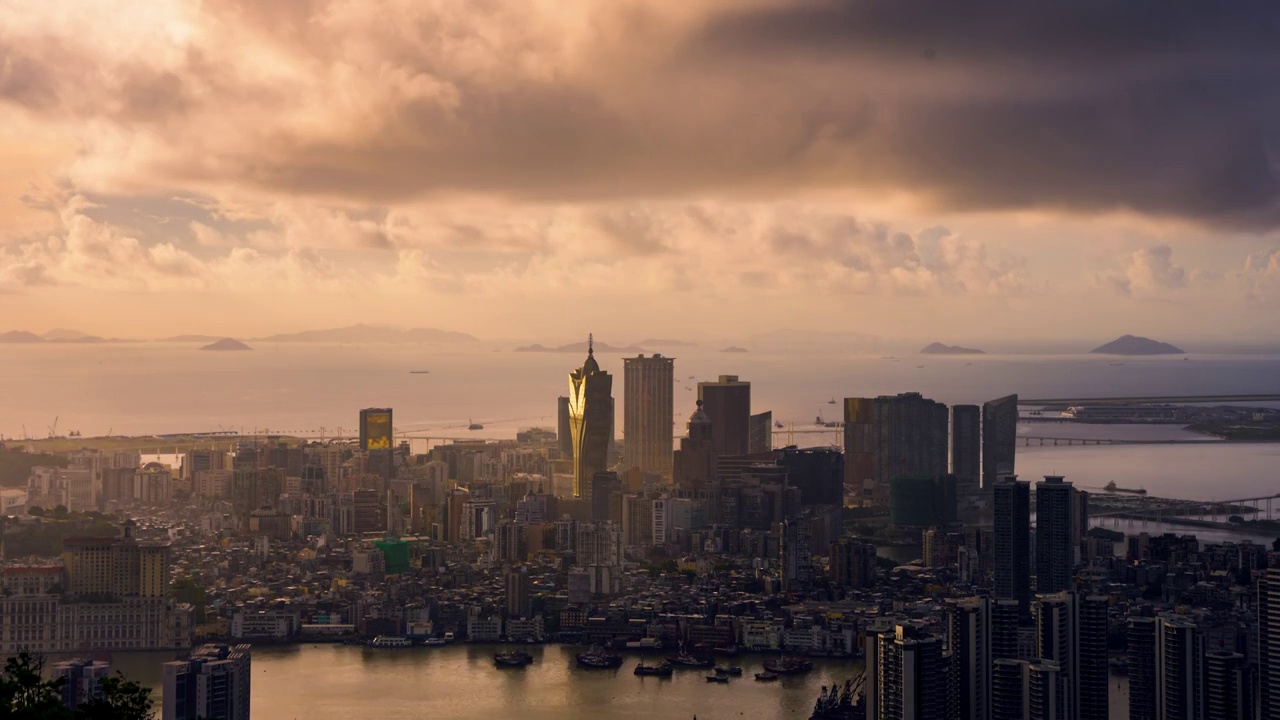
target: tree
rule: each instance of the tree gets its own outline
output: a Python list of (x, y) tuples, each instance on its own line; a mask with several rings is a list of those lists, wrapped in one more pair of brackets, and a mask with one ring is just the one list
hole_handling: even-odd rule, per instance
[(22, 651), (18, 656), (8, 658), (0, 675), (0, 716), (17, 720), (71, 720), (71, 712), (62, 703), (61, 691), (65, 680), (61, 678), (47, 681), (43, 679), (44, 660)]
[(45, 510), (39, 506), (33, 505), (28, 508), (28, 514), (35, 517), (43, 517), (45, 514)]
[(52, 512), (55, 518), (65, 518), (69, 513), (69, 509), (64, 505), (60, 504), (54, 507)]
[(101, 682), (102, 696), (78, 706), (74, 715), (75, 720), (150, 720), (155, 702), (151, 698), (151, 690), (125, 678), (120, 672), (114, 677), (104, 678)]

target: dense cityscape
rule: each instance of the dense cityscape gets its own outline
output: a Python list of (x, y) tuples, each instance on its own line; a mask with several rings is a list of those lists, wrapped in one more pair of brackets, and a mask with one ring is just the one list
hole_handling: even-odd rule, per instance
[[(5, 513), (0, 633), (4, 653), (48, 656), (68, 708), (93, 700), (116, 652), (171, 650), (159, 692), (162, 719), (249, 718), (254, 649), (305, 643), (362, 644), (372, 652), (428, 653), (455, 643), (494, 645), (494, 672), (535, 662), (525, 649), (550, 643), (573, 646), (577, 667), (663, 677), (699, 671), (712, 683), (771, 683), (841, 657), (861, 661), (846, 683), (816, 698), (813, 718), (1093, 720), (1110, 717), (1115, 676), (1126, 675), (1129, 718), (1272, 718), (1280, 709), (1280, 645), (1280, 550), (1249, 542), (1200, 542), (1191, 534), (1127, 532), (1091, 525), (1091, 512), (1134, 518), (1137, 489), (1084, 490), (1060, 475), (1030, 481), (1016, 477), (1018, 396), (950, 407), (913, 393), (843, 399), (843, 447), (774, 447), (781, 424), (752, 404), (750, 381), (732, 375), (698, 383), (695, 407), (673, 408), (676, 360), (658, 354), (623, 359), (622, 441), (617, 441), (613, 379), (589, 346), (584, 362), (571, 370), (555, 428), (530, 428), (511, 441), (452, 439), (415, 454), (397, 434), (392, 407), (360, 409), (358, 439), (192, 435), (171, 462), (143, 461), (139, 451), (84, 448), (57, 455), (38, 453), (32, 442), (6, 441), (4, 455), (30, 465), (26, 487), (0, 491)], [(920, 558), (900, 564), (879, 551), (919, 547)], [(762, 658), (762, 671), (743, 675), (742, 658)], [(1213, 512), (1250, 513), (1257, 508), (1230, 506)]]

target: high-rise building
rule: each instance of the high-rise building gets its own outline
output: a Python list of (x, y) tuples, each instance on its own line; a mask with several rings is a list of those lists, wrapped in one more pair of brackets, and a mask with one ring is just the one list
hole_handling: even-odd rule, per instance
[(1204, 682), (1205, 678), (1203, 633), (1194, 622), (1178, 617), (1160, 617), (1157, 628), (1156, 665), (1156, 717), (1165, 720), (1177, 718), (1199, 719), (1204, 717)]
[(67, 581), (65, 592), (68, 596), (94, 596), (164, 598), (168, 596), (170, 553), (170, 546), (168, 542), (138, 541), (135, 537), (136, 524), (130, 519), (123, 524), (122, 537), (68, 538), (63, 543), (63, 560)]
[(1072, 541), (1078, 534), (1078, 527), (1075, 522), (1075, 495), (1072, 485), (1059, 476), (1046, 476), (1043, 481), (1036, 484), (1036, 588), (1038, 593), (1056, 593), (1070, 589), (1074, 572), (1077, 547)]
[(643, 495), (629, 493), (621, 496), (621, 522), (622, 542), (625, 547), (648, 547), (652, 545), (654, 532), (653, 523), (654, 516), (653, 511), (654, 500)]
[(680, 442), (680, 449), (674, 452), (673, 484), (681, 489), (692, 490), (700, 489), (716, 479), (717, 457), (713, 441), (714, 431), (710, 418), (704, 410), (703, 401), (698, 400), (695, 412), (691, 415), (687, 425), (687, 434)]
[(1157, 648), (1158, 620), (1150, 617), (1130, 617), (1128, 621), (1127, 636), (1127, 651), (1129, 675), (1129, 720), (1156, 720), (1159, 716), (1156, 711), (1157, 681)]
[(982, 410), (982, 481), (984, 489), (992, 486), (1001, 476), (1014, 474), (1017, 435), (1018, 407), (1017, 395), (1014, 394), (984, 403)]
[(1000, 658), (993, 661), (991, 676), (991, 720), (1026, 720), (1027, 716), (1025, 690), (1027, 665), (1025, 661), (1009, 658)]
[(1029, 611), (1030, 593), (1030, 483), (1008, 478), (994, 486), (993, 496), (994, 514), (994, 592), (996, 598), (1016, 600), (1023, 615)]
[(698, 397), (715, 430), (712, 441), (716, 456), (738, 456), (748, 454), (750, 447), (751, 384), (741, 380), (735, 375), (720, 375), (717, 382), (698, 382)]
[(1109, 600), (1105, 595), (1076, 596), (1074, 624), (1076, 633), (1075, 646), (1075, 659), (1072, 679), (1079, 720), (1106, 720), (1109, 716), (1108, 614)]
[(642, 354), (637, 357), (624, 359), (624, 402), (623, 455), (625, 467), (638, 467), (643, 471), (668, 476), (672, 473), (673, 421), (674, 359), (657, 354), (647, 358)]
[(874, 544), (847, 537), (839, 540), (830, 546), (829, 553), (832, 581), (839, 586), (855, 588), (865, 588), (874, 586), (876, 581), (876, 548)]
[(506, 608), (508, 617), (527, 618), (531, 616), (531, 586), (527, 568), (521, 567), (508, 571), (505, 577), (506, 595)]
[[(602, 471), (596, 473), (591, 480), (591, 520), (597, 522), (616, 520), (620, 522), (621, 518), (621, 496), (623, 485), (621, 480), (617, 473), (609, 471)], [(614, 509), (615, 503), (618, 507), (617, 517), (615, 517)]]
[(1069, 696), (1069, 681), (1061, 663), (1055, 661), (1042, 659), (1026, 664), (1026, 720), (1072, 720), (1073, 716)]
[(1024, 612), (1016, 599), (996, 599), (991, 605), (991, 657), (997, 660), (1002, 659), (1017, 660), (1022, 659), (1019, 650), (1019, 626)]
[(1251, 688), (1249, 667), (1242, 654), (1222, 651), (1216, 651), (1205, 654), (1205, 720), (1236, 720), (1240, 718), (1253, 719), (1252, 704), (1253, 695)]
[(560, 396), (557, 403), (557, 444), (562, 458), (570, 460), (573, 456), (573, 438), (571, 422), (569, 396)]
[(601, 370), (593, 355), (593, 340), (589, 337), (588, 356), (582, 367), (570, 373), (569, 409), (571, 433), (573, 437), (573, 496), (591, 500), (592, 480), (596, 473), (607, 470), (613, 430), (612, 376)]
[(198, 718), (219, 718), (223, 720), (250, 720), (251, 659), (248, 645), (227, 646), (208, 644), (197, 649), (188, 660), (163, 663), (162, 720), (194, 720)]
[(855, 491), (871, 495), (882, 501), (888, 501), (891, 479), (905, 476), (936, 477), (948, 475), (948, 408), (944, 405), (923, 397), (918, 393), (904, 393), (898, 395), (873, 398), (846, 398), (845, 403), (845, 485)]
[(1280, 720), (1280, 568), (1269, 568), (1261, 574), (1258, 583), (1257, 613), (1259, 630), (1258, 645), (1259, 673), (1258, 678), (1258, 688), (1260, 692), (1260, 720)]
[(922, 622), (880, 618), (868, 628), (865, 648), (867, 680), (866, 703), (868, 720), (927, 720), (948, 717), (950, 674), (949, 660), (944, 654), (941, 639), (929, 634)]
[(971, 494), (979, 488), (981, 479), (981, 407), (974, 405), (956, 405), (951, 407), (951, 473), (956, 476), (958, 485), (962, 494)]
[(65, 680), (61, 689), (62, 701), (65, 706), (74, 709), (83, 703), (102, 697), (102, 680), (110, 676), (110, 664), (103, 661), (76, 659), (53, 664), (50, 668), (52, 678)]
[(189, 451), (184, 455), (181, 466), (181, 473), (184, 480), (193, 480), (197, 473), (202, 471), (227, 469), (227, 455), (224, 451), (209, 449), (198, 449)]
[(992, 660), (991, 651), (990, 605), (988, 599), (975, 597), (956, 601), (949, 601), (946, 607), (948, 650), (951, 661), (951, 677), (952, 687), (949, 692), (956, 711), (954, 717), (958, 720), (986, 720), (989, 716)]
[(771, 410), (751, 415), (749, 421), (749, 443), (748, 452), (752, 454), (765, 453), (773, 449), (773, 418)]

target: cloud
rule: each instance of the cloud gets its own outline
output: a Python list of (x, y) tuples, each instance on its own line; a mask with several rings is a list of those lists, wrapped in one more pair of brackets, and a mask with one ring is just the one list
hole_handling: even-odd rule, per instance
[(1120, 271), (1109, 276), (1106, 280), (1117, 293), (1127, 295), (1135, 293), (1158, 293), (1162, 291), (1186, 288), (1192, 278), (1208, 280), (1213, 276), (1200, 276), (1173, 262), (1173, 249), (1167, 245), (1158, 245), (1135, 251), (1122, 259)]
[[(901, 196), (938, 208), (993, 210), (1040, 208), (1086, 213), (1122, 210), (1236, 228), (1272, 228), (1280, 221), (1280, 185), (1274, 155), (1280, 118), (1280, 7), (1265, 0), (1244, 0), (1210, 13), (1191, 0), (980, 2), (840, 0), (601, 0), (485, 3), (324, 0), (272, 2), (165, 0), (138, 6), (19, 0), (0, 8), (0, 101), (34, 130), (77, 147), (70, 165), (55, 169), (83, 192), (158, 193), (180, 188), (228, 199), (257, 195), (392, 207), (438, 196), (481, 195), (536, 203), (595, 202), (716, 195), (748, 198), (844, 187)], [(622, 245), (642, 253), (662, 250), (640, 227), (606, 228)], [(356, 243), (385, 244), (393, 238), (356, 227)]]

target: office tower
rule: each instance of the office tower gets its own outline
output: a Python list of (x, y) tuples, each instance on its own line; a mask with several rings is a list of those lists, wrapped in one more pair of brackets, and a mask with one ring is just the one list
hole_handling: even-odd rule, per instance
[(1205, 720), (1236, 720), (1240, 718), (1253, 718), (1252, 705), (1253, 695), (1251, 689), (1249, 668), (1242, 654), (1220, 651), (1205, 654)]
[(101, 681), (110, 676), (110, 664), (102, 661), (75, 659), (56, 663), (50, 666), (51, 677), (55, 679), (62, 678), (64, 683), (61, 689), (62, 702), (66, 707), (74, 709), (81, 704), (102, 696)]
[(956, 524), (958, 509), (955, 477), (948, 475), (932, 476), (898, 476), (891, 479), (889, 485), (889, 499), (890, 523), (896, 527), (950, 527)]
[(1129, 683), (1129, 720), (1155, 720), (1159, 717), (1156, 713), (1157, 659), (1157, 634), (1158, 622), (1155, 618), (1145, 617), (1129, 617), (1127, 630)]
[(561, 458), (568, 459), (573, 458), (573, 436), (571, 426), (570, 404), (568, 396), (560, 396), (557, 403), (557, 446), (560, 452)]
[(749, 421), (749, 442), (748, 453), (753, 454), (766, 453), (773, 449), (773, 418), (771, 410), (751, 415)]
[(930, 720), (947, 717), (949, 705), (949, 659), (943, 654), (942, 640), (929, 634), (922, 622), (879, 618), (868, 628), (866, 642), (867, 704), (867, 720)]
[(1074, 638), (1073, 615), (1073, 597), (1066, 592), (1047, 596), (1043, 595), (1037, 596), (1034, 606), (1034, 618), (1036, 634), (1036, 658), (1057, 662), (1064, 674), (1069, 676), (1073, 653)]
[(847, 537), (839, 540), (830, 546), (829, 557), (832, 581), (841, 587), (864, 588), (875, 586), (876, 581), (876, 548), (874, 544)]
[(1072, 683), (1076, 699), (1077, 715), (1080, 720), (1107, 720), (1109, 714), (1108, 659), (1108, 616), (1109, 600), (1105, 595), (1076, 596), (1074, 624), (1076, 633), (1075, 646), (1076, 657), (1074, 661)]
[(593, 354), (593, 340), (589, 337), (588, 356), (582, 367), (570, 373), (570, 423), (573, 440), (573, 496), (591, 500), (591, 484), (595, 474), (608, 469), (608, 459), (612, 443), (613, 419), (612, 378), (610, 374), (601, 370)]
[(1069, 690), (1069, 681), (1060, 662), (1042, 659), (1026, 664), (1026, 720), (1071, 720), (1075, 717), (1070, 709)]
[(1204, 658), (1203, 635), (1195, 623), (1180, 617), (1163, 617), (1158, 620), (1155, 660), (1156, 664), (1156, 717), (1165, 720), (1185, 719), (1198, 720), (1204, 716)]
[(181, 473), (184, 480), (193, 480), (197, 473), (202, 471), (226, 469), (226, 452), (210, 449), (192, 450), (185, 453), (181, 466)]
[(1001, 476), (1015, 474), (1015, 464), (1018, 414), (1017, 395), (1014, 394), (984, 403), (982, 410), (982, 485), (984, 489), (991, 487)]
[(991, 720), (1027, 720), (1025, 691), (1027, 662), (1010, 658), (1000, 658), (993, 661), (991, 675)]
[(360, 449), (366, 453), (365, 471), (382, 479), (379, 489), (385, 494), (390, 487), (390, 482), (393, 472), (394, 433), (391, 408), (365, 408), (359, 412)]
[(962, 494), (974, 493), (979, 487), (981, 480), (981, 408), (976, 405), (956, 405), (951, 407), (951, 474), (955, 475)]
[(750, 383), (740, 381), (737, 375), (720, 375), (717, 382), (698, 382), (698, 397), (715, 430), (712, 440), (716, 456), (738, 456), (748, 454), (750, 446)]
[(1280, 720), (1280, 568), (1269, 568), (1262, 573), (1258, 581), (1257, 611), (1259, 631), (1258, 645), (1260, 706), (1260, 720)]
[(992, 660), (991, 652), (990, 604), (988, 598), (974, 598), (948, 602), (946, 608), (948, 651), (952, 662), (950, 695), (957, 711), (954, 717), (958, 720), (986, 720), (990, 711), (990, 696)]
[(1076, 566), (1087, 562), (1088, 556), (1087, 544), (1088, 546), (1089, 514), (1088, 508), (1089, 492), (1073, 488), (1072, 497), (1072, 531), (1071, 542), (1075, 555), (1073, 559)]
[(629, 493), (621, 495), (621, 525), (622, 541), (625, 547), (648, 547), (653, 545), (654, 529), (653, 525), (654, 515), (654, 500), (643, 495)]
[(65, 593), (68, 597), (91, 596), (166, 598), (168, 594), (170, 556), (171, 548), (168, 542), (138, 541), (135, 536), (136, 523), (130, 519), (123, 523), (122, 537), (80, 538), (68, 538), (63, 543), (63, 562), (66, 581)]
[(787, 468), (787, 486), (800, 490), (800, 503), (806, 506), (820, 505), (843, 506), (844, 455), (836, 448), (785, 448), (773, 452), (777, 465)]
[(497, 524), (495, 528), (494, 549), (494, 558), (499, 562), (524, 562), (528, 557), (527, 540), (527, 526), (514, 521), (504, 521)]
[(614, 520), (613, 506), (615, 501), (614, 495), (622, 492), (622, 482), (617, 473), (608, 471), (596, 472), (591, 481), (591, 519), (595, 522), (600, 522)]
[(638, 467), (643, 471), (669, 476), (672, 472), (674, 359), (657, 354), (647, 358), (642, 354), (637, 357), (624, 359), (624, 462), (626, 467)]
[(188, 660), (163, 663), (163, 679), (162, 720), (194, 720), (198, 718), (218, 718), (222, 720), (250, 720), (251, 659), (248, 645), (233, 646), (206, 644), (195, 651)]
[(1017, 600), (1009, 599), (996, 599), (991, 604), (991, 655), (993, 659), (1002, 659), (1017, 660), (1022, 658), (1019, 649), (1019, 626), (1024, 612)]
[(994, 593), (996, 598), (1017, 600), (1021, 612), (1024, 616), (1029, 610), (1030, 593), (1030, 483), (1009, 478), (995, 485), (993, 493), (994, 517)]
[(918, 393), (905, 393), (874, 398), (849, 398), (845, 400), (845, 484), (856, 492), (872, 495), (882, 501), (888, 501), (891, 479), (898, 477), (936, 477), (946, 475), (948, 470), (948, 411), (945, 405), (923, 397)]
[(353, 507), (353, 524), (352, 533), (359, 534), (386, 531), (386, 516), (382, 494), (378, 489), (367, 488), (355, 490), (352, 497)]
[(1075, 565), (1075, 549), (1071, 540), (1078, 534), (1074, 519), (1075, 499), (1072, 485), (1059, 476), (1046, 476), (1043, 481), (1036, 484), (1036, 509), (1037, 521), (1036, 544), (1036, 587), (1038, 593), (1055, 593), (1070, 589)]
[(674, 453), (673, 484), (681, 489), (697, 489), (706, 485), (716, 478), (717, 457), (713, 440), (714, 430), (710, 418), (704, 410), (703, 401), (698, 400), (696, 409), (688, 421), (686, 437), (680, 440), (680, 449)]
[(531, 585), (527, 568), (522, 567), (508, 571), (505, 577), (506, 593), (506, 608), (508, 617), (527, 618), (531, 616)]

